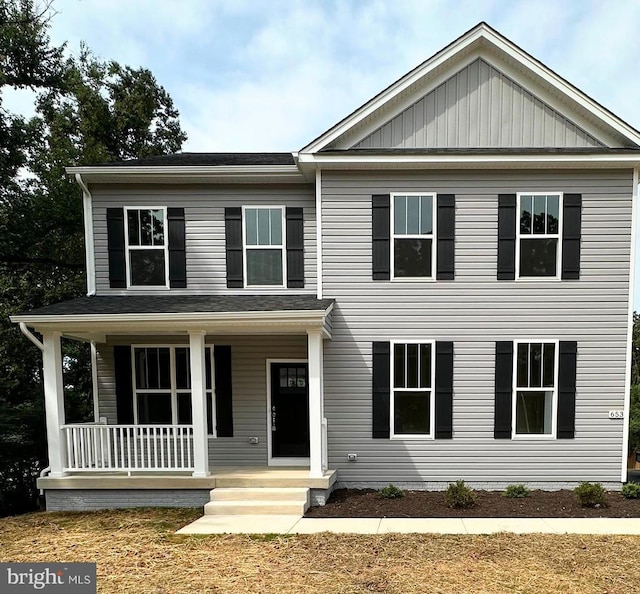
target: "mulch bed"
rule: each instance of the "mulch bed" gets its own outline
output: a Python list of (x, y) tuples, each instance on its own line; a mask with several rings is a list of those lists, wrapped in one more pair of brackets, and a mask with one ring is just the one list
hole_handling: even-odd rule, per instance
[(472, 517), (556, 517), (560, 518), (619, 517), (640, 517), (640, 499), (623, 499), (619, 492), (608, 492), (608, 507), (592, 508), (583, 508), (577, 505), (572, 491), (564, 490), (551, 492), (535, 490), (528, 497), (520, 499), (505, 498), (500, 491), (477, 491), (477, 505), (469, 509), (452, 509), (446, 505), (444, 492), (420, 491), (407, 491), (402, 499), (383, 499), (376, 490), (338, 489), (333, 493), (325, 506), (312, 507), (307, 511), (306, 517), (375, 517), (415, 518)]

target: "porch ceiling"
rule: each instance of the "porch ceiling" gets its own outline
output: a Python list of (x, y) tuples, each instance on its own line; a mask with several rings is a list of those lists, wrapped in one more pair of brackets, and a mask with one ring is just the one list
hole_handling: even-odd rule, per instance
[(184, 333), (195, 330), (203, 330), (214, 333), (305, 333), (309, 330), (321, 330), (330, 338), (332, 299), (318, 299), (312, 295), (255, 296), (251, 295), (128, 295), (124, 296), (91, 296), (74, 299), (12, 316), (11, 320), (16, 323), (24, 323), (40, 332), (51, 331), (82, 339), (101, 341), (101, 337), (111, 334), (175, 332)]

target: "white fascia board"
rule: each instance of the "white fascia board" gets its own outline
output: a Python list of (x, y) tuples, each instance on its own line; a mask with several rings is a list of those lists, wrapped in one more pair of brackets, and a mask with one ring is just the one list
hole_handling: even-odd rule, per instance
[(254, 166), (100, 166), (66, 167), (66, 173), (70, 175), (80, 174), (88, 181), (95, 181), (91, 178), (99, 178), (107, 176), (130, 176), (140, 177), (141, 181), (151, 180), (156, 182), (163, 177), (180, 177), (186, 180), (191, 177), (232, 178), (258, 176), (262, 177), (275, 176), (287, 176), (304, 178), (296, 165), (256, 165)]
[(11, 316), (10, 320), (15, 323), (23, 322), (29, 325), (35, 325), (47, 323), (92, 323), (96, 324), (118, 322), (173, 322), (177, 325), (187, 322), (215, 322), (220, 321), (243, 322), (265, 322), (274, 321), (295, 322), (308, 321), (312, 323), (322, 322), (332, 308), (320, 311), (298, 310), (283, 311), (215, 312), (164, 313), (75, 314), (71, 315), (43, 315), (31, 316), (27, 314)]
[(534, 58), (497, 33), (485, 24), (481, 24), (436, 54), (348, 116), (322, 135), (299, 151), (298, 159), (302, 162), (304, 153), (316, 153), (344, 134), (418, 81), (468, 48), (473, 44), (482, 41), (507, 54), (525, 68), (539, 77), (556, 90), (578, 104), (591, 113), (605, 125), (612, 128), (635, 144), (640, 146), (640, 133), (556, 74)]
[(563, 154), (553, 153), (542, 155), (512, 154), (475, 154), (462, 155), (458, 154), (414, 155), (401, 154), (395, 155), (336, 155), (310, 154), (300, 155), (300, 164), (310, 164), (327, 169), (386, 168), (391, 169), (440, 167), (459, 168), (546, 167), (574, 167), (578, 168), (593, 167), (640, 167), (640, 150), (637, 154)]

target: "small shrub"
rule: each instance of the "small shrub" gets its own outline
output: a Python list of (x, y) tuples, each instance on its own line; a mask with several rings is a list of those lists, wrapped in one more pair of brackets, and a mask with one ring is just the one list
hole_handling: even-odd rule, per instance
[(398, 487), (390, 483), (388, 486), (382, 488), (379, 492), (381, 497), (387, 499), (392, 499), (401, 498), (405, 496), (404, 491)]
[(622, 486), (621, 493), (622, 497), (626, 499), (640, 499), (640, 484), (632, 482), (630, 482)]
[(607, 507), (606, 495), (606, 491), (600, 483), (595, 483), (583, 482), (573, 490), (577, 503), (582, 507)]
[(513, 485), (508, 485), (503, 494), (504, 497), (511, 498), (524, 498), (530, 495), (530, 491), (525, 485), (521, 484), (511, 484)]
[(465, 485), (464, 480), (459, 480), (455, 483), (449, 484), (449, 485), (445, 492), (445, 499), (448, 506), (452, 508), (468, 508), (473, 507), (476, 503), (476, 494), (472, 489)]

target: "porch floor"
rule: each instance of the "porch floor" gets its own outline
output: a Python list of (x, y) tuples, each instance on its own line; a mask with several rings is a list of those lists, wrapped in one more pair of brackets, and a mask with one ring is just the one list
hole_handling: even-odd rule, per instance
[(317, 489), (329, 489), (337, 479), (337, 470), (327, 470), (323, 477), (309, 477), (309, 469), (302, 467), (229, 467), (214, 468), (209, 477), (193, 477), (189, 474), (165, 474), (137, 472), (130, 476), (123, 472), (104, 472), (73, 474), (62, 477), (42, 477), (37, 480), (38, 489), (55, 490), (80, 489), (84, 490), (137, 489), (213, 489), (218, 487), (302, 487)]

